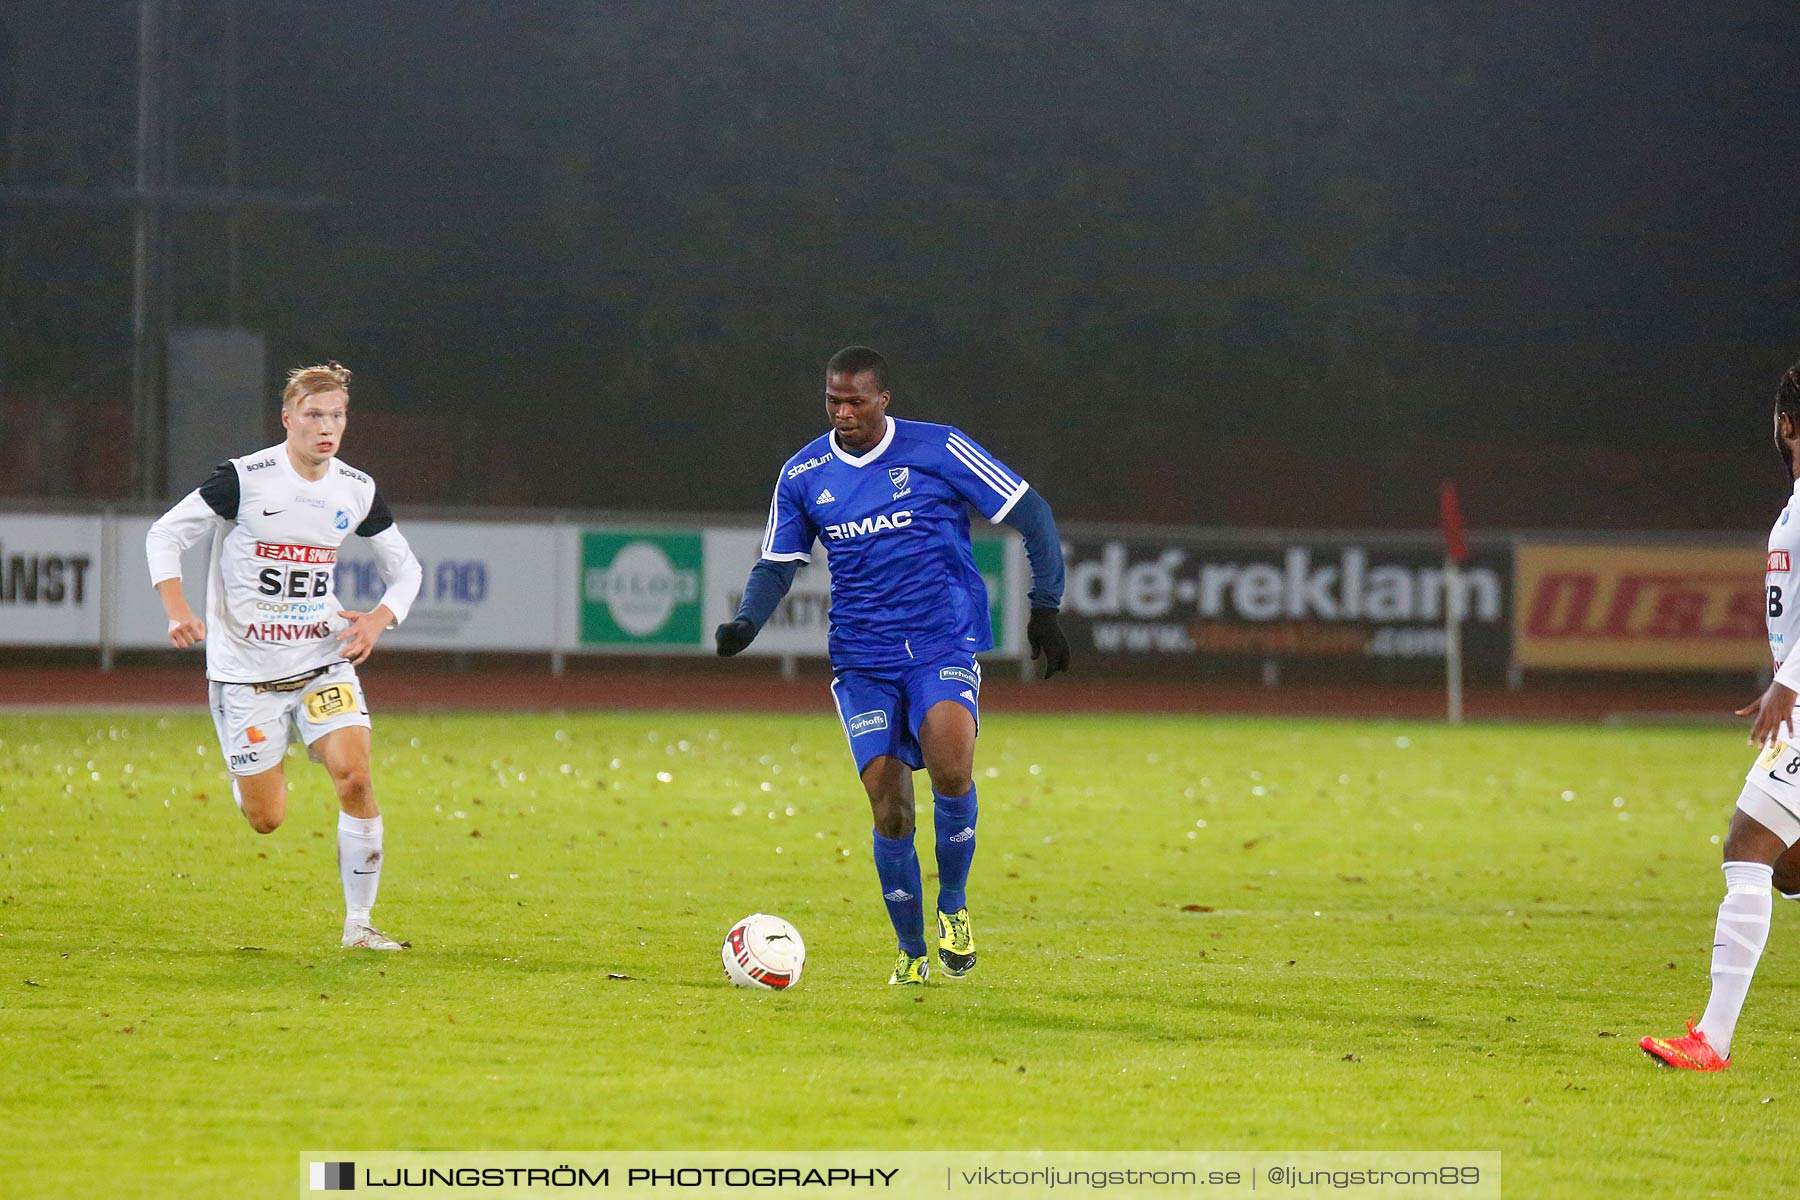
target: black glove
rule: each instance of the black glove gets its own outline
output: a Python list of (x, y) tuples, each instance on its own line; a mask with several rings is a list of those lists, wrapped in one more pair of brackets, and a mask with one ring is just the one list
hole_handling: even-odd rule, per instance
[(716, 628), (715, 637), (718, 656), (729, 657), (737, 654), (750, 645), (757, 631), (749, 620), (738, 619), (720, 625)]
[(1058, 610), (1051, 608), (1032, 608), (1026, 631), (1033, 661), (1041, 657), (1045, 660), (1043, 678), (1047, 679), (1055, 674), (1069, 670), (1071, 656), (1069, 644), (1059, 625)]

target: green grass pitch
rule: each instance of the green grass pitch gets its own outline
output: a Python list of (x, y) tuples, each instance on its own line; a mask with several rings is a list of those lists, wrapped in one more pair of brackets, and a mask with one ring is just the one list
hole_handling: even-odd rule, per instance
[[(1732, 1195), (1800, 1168), (1800, 909), (1782, 900), (1728, 1073), (1704, 1078), (1658, 1069), (1634, 1047), (1643, 1032), (1672, 1032), (1704, 1003), (1722, 832), (1749, 754), (1735, 731), (991, 715), (979, 748), (980, 842), (970, 896), (982, 961), (975, 975), (916, 990), (885, 986), (894, 949), (869, 860), (867, 813), (835, 720), (820, 715), (377, 716), (376, 784), (389, 829), (378, 924), (416, 947), (403, 955), (343, 952), (328, 781), (296, 754), (288, 823), (258, 838), (234, 810), (210, 726), (201, 715), (0, 716), (0, 1190), (9, 1195), (289, 1194), (300, 1149), (972, 1148), (977, 1149), (1499, 1149), (1509, 1195)], [(759, 909), (792, 919), (810, 946), (804, 983), (786, 995), (727, 986), (717, 950), (730, 922)]]

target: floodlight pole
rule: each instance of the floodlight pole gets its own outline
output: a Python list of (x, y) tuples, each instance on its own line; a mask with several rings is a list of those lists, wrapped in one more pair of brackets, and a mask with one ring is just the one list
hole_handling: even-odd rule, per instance
[(139, 0), (139, 59), (135, 189), (132, 199), (133, 221), (132, 359), (131, 368), (131, 495), (142, 500), (160, 496), (161, 423), (152, 409), (155, 394), (153, 352), (149, 335), (149, 297), (157, 239), (156, 212), (150, 198), (155, 173), (153, 162), (160, 148), (161, 66), (161, 0)]
[[(226, 43), (224, 50), (225, 89), (226, 179), (227, 191), (235, 195), (239, 189), (240, 141), (238, 107), (238, 49), (237, 0), (225, 0)], [(233, 329), (241, 326), (240, 207), (234, 202), (226, 209), (227, 229), (227, 301), (228, 323)]]
[[(227, 187), (174, 187), (169, 184), (163, 115), (166, 24), (179, 9), (166, 7), (170, 0), (137, 0), (139, 20), (138, 96), (135, 179), (131, 187), (20, 186), (13, 181), (11, 163), (0, 186), (0, 208), (35, 205), (59, 209), (128, 208), (132, 221), (132, 266), (129, 496), (139, 499), (160, 499), (165, 475), (166, 416), (161, 376), (162, 345), (168, 323), (162, 231), (167, 211), (223, 212), (227, 220), (228, 311), (234, 328), (241, 320), (240, 212), (246, 207), (273, 212), (306, 212), (342, 203), (324, 195), (302, 196), (269, 190), (243, 189), (239, 184), (240, 166), (236, 2), (226, 0)], [(11, 224), (0, 243), (0, 284), (10, 269)], [(21, 98), (15, 114), (24, 112)], [(152, 303), (159, 292), (164, 301)]]

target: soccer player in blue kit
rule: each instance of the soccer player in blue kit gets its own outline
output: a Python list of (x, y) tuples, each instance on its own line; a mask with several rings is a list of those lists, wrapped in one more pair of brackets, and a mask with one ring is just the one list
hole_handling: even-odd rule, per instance
[(880, 886), (900, 949), (889, 984), (923, 984), (929, 975), (914, 819), (913, 772), (924, 768), (932, 781), (938, 870), (938, 957), (946, 975), (966, 976), (977, 962), (965, 891), (975, 847), (977, 799), (972, 777), (982, 671), (974, 655), (993, 647), (988, 596), (971, 551), (968, 510), (971, 504), (993, 523), (1004, 521), (1023, 535), (1032, 575), (1027, 635), (1033, 658), (1043, 657), (1045, 678), (1069, 668), (1070, 650), (1058, 622), (1064, 575), (1060, 544), (1049, 506), (1029, 485), (956, 428), (890, 417), (886, 362), (874, 349), (852, 345), (832, 357), (826, 369), (826, 409), (832, 428), (787, 461), (777, 481), (759, 561), (751, 570), (736, 618), (715, 630), (718, 654), (732, 656), (750, 645), (822, 537), (831, 567), (829, 655), (835, 675), (830, 688), (874, 815), (873, 852)]

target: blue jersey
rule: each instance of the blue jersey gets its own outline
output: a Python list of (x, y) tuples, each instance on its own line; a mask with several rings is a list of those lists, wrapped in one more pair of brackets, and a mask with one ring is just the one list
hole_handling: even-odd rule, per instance
[(835, 668), (891, 667), (945, 652), (977, 652), (993, 647), (987, 590), (971, 555), (968, 505), (997, 524), (1029, 489), (1028, 484), (954, 427), (888, 418), (883, 439), (865, 454), (856, 457), (839, 447), (833, 432), (816, 439), (786, 463), (777, 482), (762, 547), (764, 560), (809, 562), (815, 539), (826, 545), (831, 573), (829, 655)]

